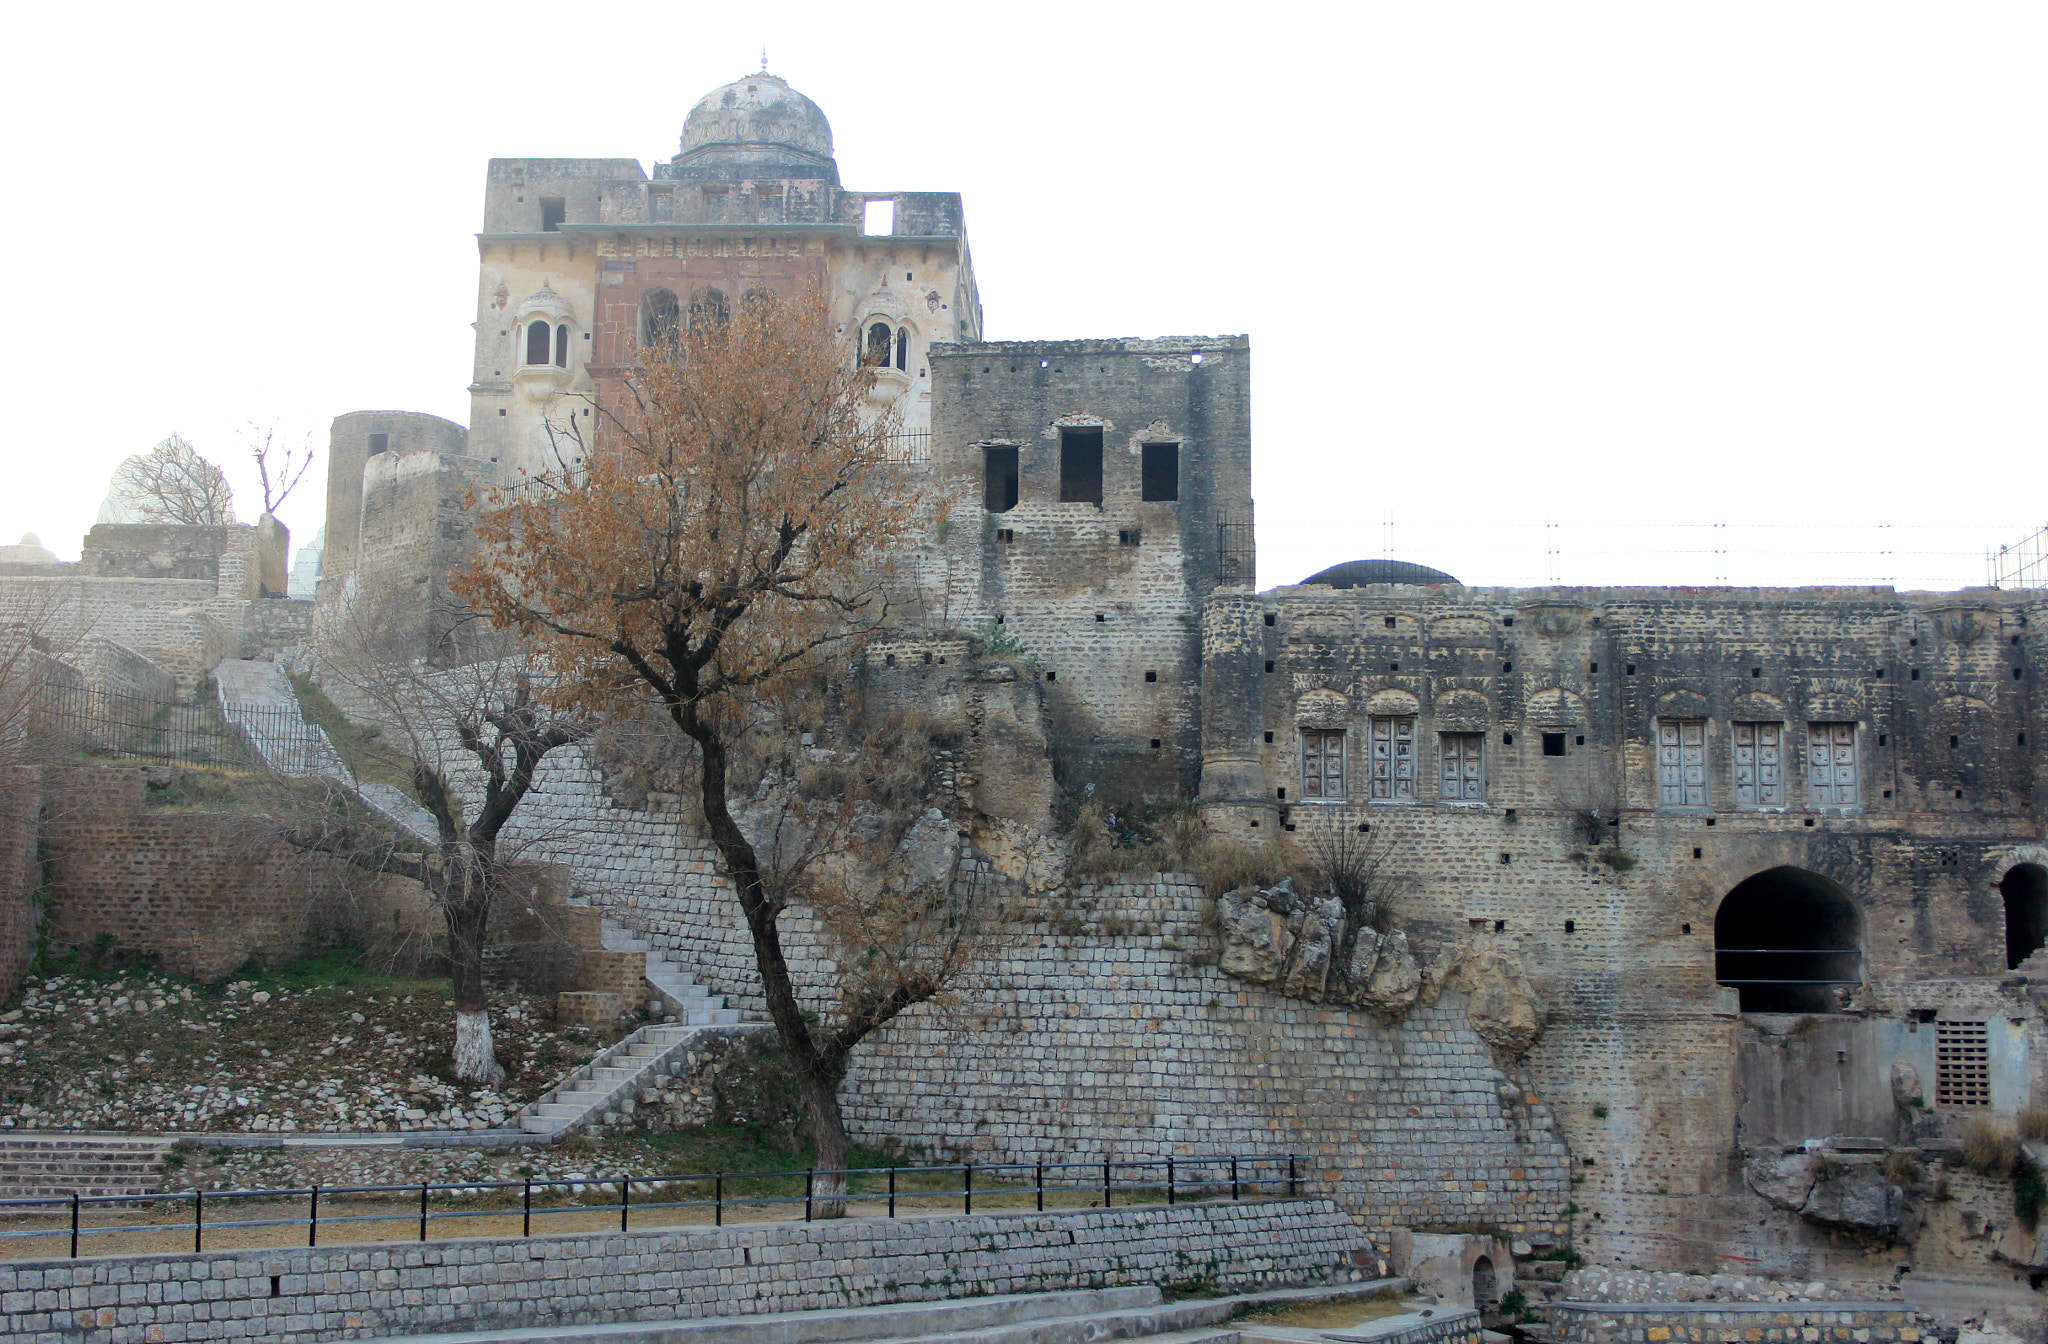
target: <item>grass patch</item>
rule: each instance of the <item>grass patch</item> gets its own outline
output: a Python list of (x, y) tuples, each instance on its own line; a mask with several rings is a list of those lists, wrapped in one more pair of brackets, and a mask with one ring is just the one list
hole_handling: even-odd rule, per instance
[(2014, 1173), (2020, 1156), (2019, 1140), (2015, 1133), (1992, 1121), (1978, 1119), (1971, 1123), (1963, 1138), (1962, 1159), (1965, 1166), (1981, 1175), (1995, 1179), (2009, 1179)]
[(386, 784), (410, 794), (412, 762), (410, 754), (382, 741), (379, 728), (354, 724), (309, 678), (295, 672), (289, 676), (303, 719), (323, 729), (352, 773), (361, 782)]

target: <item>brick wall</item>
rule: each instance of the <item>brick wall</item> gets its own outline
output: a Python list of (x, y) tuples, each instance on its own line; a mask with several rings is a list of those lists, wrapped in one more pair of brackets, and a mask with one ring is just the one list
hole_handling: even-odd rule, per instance
[(1229, 1291), (1348, 1280), (1363, 1239), (1349, 1219), (1327, 1200), (1306, 1199), (892, 1220), (862, 1219), (591, 1235), (177, 1255), (124, 1256), (0, 1264), (0, 1332), (29, 1344), (179, 1344), (261, 1338), (282, 1344), (445, 1331), (651, 1321), (936, 1301), (960, 1297), (1174, 1282), (1205, 1276)]
[(37, 916), (34, 893), (41, 876), (36, 850), (36, 821), (40, 808), (43, 781), (40, 769), (20, 766), (0, 766), (0, 1002), (13, 998), (33, 954)]
[(277, 966), (351, 930), (356, 914), (344, 873), (330, 859), (296, 853), (251, 831), (245, 819), (202, 814), (153, 813), (143, 805), (145, 784), (139, 769), (57, 770), (48, 778), (40, 834), (48, 853), (52, 892), (50, 944), (53, 951), (94, 947), (104, 936), (118, 955), (155, 957), (167, 972), (208, 980), (226, 977), (252, 957)]

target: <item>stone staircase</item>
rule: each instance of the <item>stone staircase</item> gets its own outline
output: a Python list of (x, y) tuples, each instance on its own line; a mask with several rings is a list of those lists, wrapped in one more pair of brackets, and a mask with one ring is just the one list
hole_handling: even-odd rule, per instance
[(0, 1198), (42, 1198), (78, 1194), (84, 1196), (141, 1195), (159, 1193), (165, 1182), (165, 1159), (174, 1141), (121, 1135), (41, 1134), (33, 1136), (0, 1136)]
[[(660, 1015), (673, 1015), (679, 1022), (692, 1023), (700, 1021), (690, 1014), (711, 1010), (726, 1012), (724, 1000), (711, 995), (708, 988), (699, 984), (650, 943), (607, 919), (603, 923), (601, 939), (603, 948), (609, 951), (643, 952), (646, 959), (644, 978), (652, 992), (650, 1009), (658, 1008)], [(736, 1011), (732, 1016), (707, 1020), (720, 1023), (741, 1021)]]
[(515, 1121), (520, 1130), (550, 1143), (588, 1126), (604, 1124), (606, 1115), (630, 1114), (639, 1105), (641, 1092), (680, 1067), (691, 1043), (713, 1030), (763, 1031), (764, 1025), (741, 1025), (738, 1010), (709, 1007), (692, 1011), (690, 1022), (655, 1023), (639, 1028), (582, 1066), (570, 1071), (551, 1090), (520, 1112)]
[(325, 730), (304, 721), (297, 698), (282, 667), (272, 662), (229, 658), (214, 669), (217, 704), (225, 721), (244, 736), (261, 759), (273, 768), (290, 776), (331, 778), (352, 787), (354, 780)]

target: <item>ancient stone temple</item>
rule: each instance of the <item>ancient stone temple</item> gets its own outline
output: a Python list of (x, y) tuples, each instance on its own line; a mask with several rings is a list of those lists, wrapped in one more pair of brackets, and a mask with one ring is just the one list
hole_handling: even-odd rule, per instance
[[(1061, 904), (992, 970), (967, 1014), (910, 1013), (863, 1049), (845, 1094), (859, 1136), (1014, 1162), (1049, 1152), (1189, 1153), (1280, 1147), (1323, 1155), (1336, 1196), (1389, 1248), (1462, 1236), (1463, 1274), (1546, 1253), (1652, 1268), (1885, 1282), (1910, 1272), (2021, 1298), (2048, 1268), (2048, 1235), (2015, 1212), (2013, 1184), (1951, 1161), (1974, 1124), (2048, 1126), (2048, 843), (2043, 843), (2048, 601), (2035, 592), (1478, 587), (1421, 564), (1361, 560), (1265, 592), (1255, 589), (1249, 341), (1242, 336), (986, 341), (959, 195), (843, 188), (825, 114), (765, 71), (711, 91), (687, 113), (677, 155), (648, 173), (632, 158), (492, 160), (484, 190), (470, 425), (393, 410), (335, 418), (318, 607), (405, 593), (425, 653), (467, 543), (474, 492), (602, 450), (604, 419), (638, 350), (767, 289), (822, 284), (847, 354), (876, 364), (875, 411), (892, 416), (893, 458), (927, 511), (904, 555), (905, 616), (850, 670), (871, 704), (911, 706), (960, 728), (937, 844), (963, 834), (1019, 882), (1060, 849), (1063, 802), (1200, 818), (1208, 834), (1240, 846), (1369, 847), (1396, 880), (1370, 926), (1340, 903), (1279, 887), (1209, 890), (1189, 872), (1106, 874), (1062, 884)], [(551, 756), (532, 827), (578, 837), (552, 850), (582, 899), (743, 1008), (759, 1005), (745, 934), (708, 852), (670, 799), (619, 785), (594, 756)], [(798, 931), (793, 956), (826, 957)]]

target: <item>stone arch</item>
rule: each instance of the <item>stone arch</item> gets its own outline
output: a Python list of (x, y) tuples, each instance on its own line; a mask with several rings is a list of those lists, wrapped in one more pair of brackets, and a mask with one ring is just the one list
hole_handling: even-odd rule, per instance
[(1447, 732), (1488, 732), (1492, 725), (1492, 707), (1485, 696), (1473, 690), (1452, 690), (1437, 696), (1433, 706), (1433, 715), (1437, 730)]
[(1736, 696), (1731, 705), (1730, 718), (1738, 722), (1784, 722), (1788, 718), (1785, 702), (1775, 696), (1760, 692), (1750, 692)]
[(1474, 1261), (1472, 1272), (1473, 1306), (1482, 1313), (1491, 1311), (1497, 1306), (1500, 1299), (1498, 1276), (1494, 1263), (1490, 1256), (1482, 1254)]
[(1999, 882), (2004, 911), (2007, 969), (2014, 969), (2036, 951), (2048, 944), (2048, 868), (2037, 862), (2021, 862), (2009, 868)]
[(1821, 1013), (1837, 1011), (1836, 989), (1862, 984), (1862, 914), (1844, 887), (1821, 874), (1785, 864), (1750, 876), (1730, 890), (1715, 912), (1715, 981), (1738, 989), (1742, 1012), (1785, 1013)]
[(1414, 695), (1404, 690), (1389, 688), (1374, 693), (1366, 702), (1365, 710), (1368, 715), (1394, 717), (1417, 715), (1420, 710), (1420, 702)]
[(1298, 725), (1305, 728), (1324, 730), (1339, 730), (1348, 726), (1350, 715), (1350, 702), (1342, 693), (1328, 689), (1314, 689), (1304, 693), (1296, 700), (1295, 717)]
[(647, 290), (641, 297), (639, 319), (639, 341), (641, 350), (656, 349), (674, 344), (681, 327), (681, 308), (679, 299), (673, 290), (658, 287)]
[(693, 327), (701, 323), (723, 326), (729, 321), (730, 307), (726, 294), (720, 288), (705, 286), (692, 291), (689, 306), (689, 318)]
[(1553, 688), (1539, 692), (1531, 697), (1528, 703), (1527, 718), (1534, 724), (1553, 727), (1570, 727), (1582, 725), (1586, 722), (1585, 704), (1579, 696), (1562, 688)]
[(1711, 707), (1706, 697), (1696, 691), (1681, 689), (1671, 691), (1659, 697), (1656, 706), (1656, 716), (1660, 718), (1683, 719), (1704, 719), (1711, 716)]
[(546, 318), (535, 318), (528, 323), (525, 334), (524, 363), (529, 366), (544, 366), (549, 364), (552, 335), (552, 325)]

